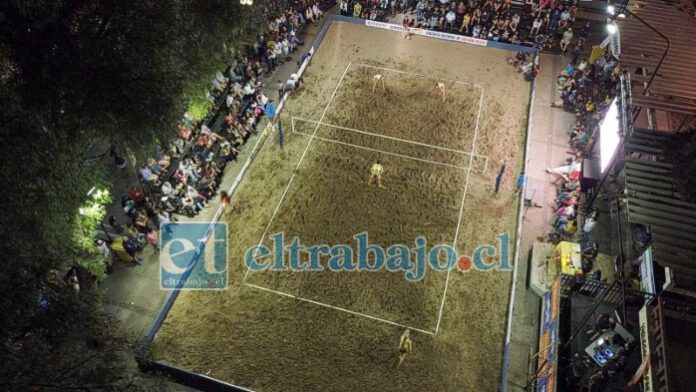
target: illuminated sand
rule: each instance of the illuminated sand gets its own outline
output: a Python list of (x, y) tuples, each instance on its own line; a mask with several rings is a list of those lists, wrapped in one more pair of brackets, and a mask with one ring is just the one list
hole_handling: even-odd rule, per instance
[[(155, 359), (258, 391), (364, 390), (368, 391), (495, 390), (500, 370), (511, 272), (428, 272), (420, 282), (408, 282), (401, 273), (333, 272), (306, 273), (270, 272), (247, 273), (243, 260), (245, 250), (261, 241), (270, 246), (270, 235), (283, 230), (288, 238), (297, 235), (306, 244), (353, 244), (352, 235), (367, 230), (371, 242), (385, 246), (400, 243), (413, 247), (415, 236), (426, 236), (430, 244), (454, 242), (461, 253), (470, 254), (478, 244), (495, 243), (497, 234), (509, 230), (513, 244), (518, 205), (512, 191), (522, 156), (529, 87), (504, 61), (513, 53), (418, 37), (406, 42), (397, 33), (334, 22), (305, 76), (305, 87), (294, 96), (283, 116), (286, 146), (284, 152), (267, 142), (252, 166), (224, 218), (230, 229), (230, 290), (222, 292), (182, 292), (152, 345)], [(421, 330), (413, 333), (414, 352), (397, 371), (395, 348), (404, 325)], [(369, 167), (377, 159), (385, 166), (385, 189), (366, 186)], [(499, 196), (494, 197), (491, 190), (500, 159), (508, 160), (507, 174)], [(434, 87), (436, 80), (446, 80), (449, 99), (444, 105)], [(373, 74), (384, 74), (387, 88), (371, 94)]]

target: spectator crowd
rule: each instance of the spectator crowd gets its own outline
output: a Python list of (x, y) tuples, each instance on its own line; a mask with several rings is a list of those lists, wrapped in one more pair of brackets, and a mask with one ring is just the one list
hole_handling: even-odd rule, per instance
[[(109, 224), (124, 235), (119, 247), (135, 262), (141, 263), (140, 251), (149, 244), (158, 252), (158, 228), (163, 224), (177, 221), (176, 214), (192, 217), (207, 207), (209, 202), (219, 193), (223, 202), (229, 198), (225, 193), (218, 190), (225, 166), (236, 159), (251, 135), (257, 133), (258, 124), (274, 100), (267, 95), (260, 77), (269, 75), (304, 43), (298, 39), (298, 31), (308, 23), (317, 23), (323, 12), (316, 1), (289, 1), (289, 6), (283, 10), (271, 3), (265, 11), (268, 22), (266, 32), (260, 35), (254, 45), (247, 46), (243, 53), (237, 53), (234, 62), (216, 74), (206, 95), (207, 101), (207, 113), (202, 120), (196, 120), (187, 112), (173, 130), (172, 140), (164, 147), (158, 149), (136, 169), (141, 186), (132, 186), (121, 200), (121, 206), (128, 220), (123, 225), (113, 216), (109, 217)], [(286, 83), (277, 86), (279, 99), (287, 90), (294, 90), (301, 81), (296, 76)], [(117, 168), (124, 171), (127, 165), (126, 159), (114, 148), (111, 153)]]
[(556, 236), (560, 239), (573, 240), (581, 243), (583, 248), (582, 269), (584, 273), (592, 269), (592, 264), (597, 252), (597, 246), (591, 241), (589, 235), (597, 224), (597, 212), (591, 212), (585, 216), (583, 222), (579, 220), (579, 208), (581, 201), (582, 161), (591, 155), (599, 134), (599, 125), (616, 96), (621, 72), (616, 60), (610, 51), (589, 60), (576, 54), (557, 77), (557, 88), (559, 92), (559, 99), (551, 106), (574, 113), (576, 121), (568, 128), (568, 142), (572, 157), (562, 166), (546, 170), (556, 177), (553, 181), (557, 186), (554, 227)]
[(575, 26), (578, 9), (578, 0), (526, 0), (514, 3), (510, 0), (470, 0), (464, 1), (434, 0), (341, 0), (339, 7), (342, 15), (374, 20), (386, 20), (391, 14), (404, 13), (410, 27), (437, 30), (506, 43), (526, 45), (553, 51), (567, 52), (571, 43), (582, 46), (590, 34), (590, 25)]

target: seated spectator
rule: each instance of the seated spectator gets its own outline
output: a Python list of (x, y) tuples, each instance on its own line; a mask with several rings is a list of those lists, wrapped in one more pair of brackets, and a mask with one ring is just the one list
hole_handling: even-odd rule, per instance
[(255, 89), (253, 86), (251, 81), (248, 81), (245, 85), (243, 89), (243, 96), (246, 97), (251, 95), (255, 93), (256, 90)]
[(229, 80), (236, 84), (237, 84), (243, 80), (243, 77), (237, 67), (238, 66), (229, 66), (228, 69)]
[(543, 50), (545, 46), (546, 38), (547, 37), (543, 34), (537, 34), (535, 38), (534, 39), (534, 47), (539, 50)]
[(449, 27), (451, 29), (455, 28), (454, 27), (454, 23), (456, 19), (456, 14), (453, 9), (451, 9), (446, 13), (445, 18), (445, 27)]
[(164, 181), (161, 186), (161, 192), (164, 196), (168, 196), (171, 195), (174, 190), (174, 189), (170, 182), (168, 181)]
[(323, 13), (319, 8), (317, 3), (315, 2), (312, 6), (312, 12), (314, 16), (314, 19), (318, 21), (321, 17), (323, 14)]
[(586, 69), (588, 64), (587, 59), (583, 58), (582, 58), (576, 67), (576, 69), (582, 72)]
[(158, 182), (159, 178), (156, 174), (155, 175), (147, 164), (144, 164), (139, 171), (140, 176), (147, 182), (156, 183)]
[(191, 134), (191, 129), (187, 127), (183, 124), (179, 124), (177, 127), (178, 136), (183, 140), (186, 141), (190, 138)]
[(229, 142), (226, 141), (221, 144), (220, 155), (223, 163), (227, 163), (228, 161), (236, 159), (236, 158), (240, 152), (240, 151), (232, 146)]
[(127, 216), (132, 216), (134, 213), (136, 206), (136, 202), (133, 200), (124, 195), (121, 199), (121, 206), (124, 212)]
[(187, 195), (181, 199), (182, 205), (183, 207), (188, 208), (189, 208), (195, 213), (199, 212), (204, 209), (204, 207), (201, 203), (200, 201), (195, 200), (191, 197)]
[[(306, 11), (305, 12), (305, 19), (306, 19), (308, 23), (316, 24), (317, 22), (311, 7), (307, 7)], [(358, 8), (359, 3), (358, 2), (354, 8)], [(356, 16), (355, 13), (354, 16)]]
[(517, 14), (513, 14), (509, 26), (510, 30), (514, 32), (515, 31), (517, 30), (520, 20), (521, 19), (519, 14), (515, 13)]
[(571, 20), (571, 16), (570, 11), (568, 8), (564, 8), (559, 17), (560, 18), (560, 22), (559, 29), (564, 30), (570, 27)]
[(589, 38), (591, 29), (591, 23), (587, 22), (583, 27), (580, 32), (578, 38), (578, 46), (583, 47), (585, 42)]
[(565, 54), (566, 51), (568, 46), (571, 42), (573, 37), (573, 33), (572, 28), (568, 28), (563, 32), (561, 41), (560, 42), (560, 47), (561, 51)]
[(213, 89), (220, 93), (222, 93), (225, 89), (229, 80), (229, 79), (225, 78), (221, 72), (217, 72), (214, 79), (212, 83), (213, 85)]

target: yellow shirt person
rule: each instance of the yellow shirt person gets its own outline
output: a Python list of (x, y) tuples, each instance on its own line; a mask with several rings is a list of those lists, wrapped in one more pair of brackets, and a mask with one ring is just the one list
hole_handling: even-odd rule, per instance
[(368, 182), (368, 186), (371, 186), (374, 179), (376, 179), (378, 187), (382, 189), (382, 180), (381, 176), (384, 170), (383, 166), (381, 165), (379, 161), (376, 161), (372, 166), (370, 170), (370, 176)]
[(397, 367), (398, 369), (402, 365), (407, 355), (411, 353), (413, 347), (413, 343), (410, 337), (410, 329), (406, 329), (402, 334), (400, 338), (400, 342), (398, 350), (399, 354), (399, 361)]

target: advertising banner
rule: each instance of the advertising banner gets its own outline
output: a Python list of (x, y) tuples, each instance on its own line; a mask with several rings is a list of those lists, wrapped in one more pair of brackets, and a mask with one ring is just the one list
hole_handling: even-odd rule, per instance
[(537, 392), (551, 392), (556, 391), (556, 384), (558, 360), (558, 346), (560, 299), (560, 278), (557, 278), (550, 288), (543, 297), (542, 306), (541, 326), (539, 346), (539, 355), (537, 373)]

